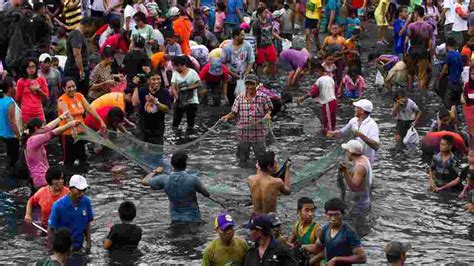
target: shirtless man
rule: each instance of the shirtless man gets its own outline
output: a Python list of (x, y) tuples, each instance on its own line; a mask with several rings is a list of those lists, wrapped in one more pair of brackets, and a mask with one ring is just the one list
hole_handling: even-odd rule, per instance
[(276, 212), (277, 208), (277, 201), (279, 193), (286, 195), (291, 194), (291, 179), (289, 174), (289, 170), (291, 166), (291, 162), (288, 162), (284, 176), (284, 179), (272, 177), (272, 174), (279, 170), (278, 163), (275, 159), (275, 154), (272, 152), (266, 152), (258, 159), (257, 170), (257, 174), (248, 177), (248, 183), (252, 197), (253, 207), (254, 205), (252, 216), (267, 214), (270, 212)]

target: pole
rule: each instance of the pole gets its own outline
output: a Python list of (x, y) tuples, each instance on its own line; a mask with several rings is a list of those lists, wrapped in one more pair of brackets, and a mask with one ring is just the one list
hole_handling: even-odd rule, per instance
[(48, 231), (36, 223), (34, 222), (32, 222), (32, 225), (36, 227), (38, 229), (44, 232), (44, 233), (48, 233)]

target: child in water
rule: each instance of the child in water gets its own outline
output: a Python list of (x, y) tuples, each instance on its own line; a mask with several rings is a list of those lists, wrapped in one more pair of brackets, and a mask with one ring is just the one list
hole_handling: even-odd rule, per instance
[(467, 183), (464, 187), (463, 191), (460, 193), (459, 198), (467, 198), (467, 203), (465, 206), (465, 210), (469, 212), (474, 213), (474, 169), (469, 169), (469, 172), (467, 178)]
[(338, 94), (338, 96), (341, 96), (343, 91), (344, 92), (344, 96), (352, 100), (355, 100), (363, 96), (363, 91), (366, 86), (365, 80), (362, 76), (358, 74), (359, 72), (357, 68), (354, 67), (349, 69), (348, 74), (345, 75), (339, 87)]
[(118, 211), (121, 223), (113, 225), (110, 230), (106, 238), (103, 243), (103, 247), (111, 251), (133, 251), (137, 250), (138, 245), (142, 237), (142, 229), (138, 226), (131, 223), (136, 216), (136, 208), (133, 202), (129, 201), (125, 201), (120, 204)]

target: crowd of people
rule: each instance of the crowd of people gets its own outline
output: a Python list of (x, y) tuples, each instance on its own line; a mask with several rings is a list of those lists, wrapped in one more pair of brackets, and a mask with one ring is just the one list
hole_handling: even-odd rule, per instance
[[(378, 123), (371, 117), (375, 107), (365, 96), (366, 83), (362, 67), (362, 50), (360, 40), (373, 15), (378, 28), (377, 53), (367, 53), (368, 67), (376, 67), (380, 85), (394, 95), (391, 115), (397, 120), (395, 142), (409, 145), (423, 111), (408, 95), (407, 91), (435, 89), (442, 105), (421, 145), (430, 162), (427, 189), (435, 193), (457, 193), (460, 198), (467, 198), (466, 210), (474, 213), (474, 153), (468, 152), (474, 125), (474, 72), (470, 68), (474, 46), (474, 3), (457, 0), (431, 1), (338, 1), (279, 1), (205, 0), (201, 1), (127, 0), (72, 0), (29, 3), (23, 0), (1, 3), (1, 20), (5, 33), (13, 34), (9, 41), (0, 36), (0, 138), (6, 145), (6, 171), (12, 175), (27, 174), (33, 193), (27, 204), (25, 222), (34, 224), (33, 211), (37, 205), (41, 210), (40, 228), (47, 228), (52, 255), (39, 260), (37, 265), (66, 264), (69, 253), (91, 250), (91, 225), (94, 215), (91, 199), (87, 196), (88, 182), (83, 175), (89, 168), (85, 141), (76, 138), (89, 129), (106, 134), (108, 129), (133, 134), (145, 142), (164, 145), (166, 118), (172, 112), (171, 130), (181, 132), (182, 119), (186, 117), (186, 134), (196, 134), (195, 124), (201, 106), (212, 104), (209, 108), (225, 105), (231, 110), (219, 119), (224, 122), (236, 120), (237, 158), (240, 167), (248, 168), (252, 149), (256, 159), (256, 173), (247, 179), (254, 209), (247, 224), (254, 247), (234, 234), (237, 225), (226, 211), (216, 216), (214, 228), (218, 236), (204, 251), (202, 265), (318, 265), (324, 261), (330, 265), (343, 265), (367, 262), (367, 256), (358, 234), (344, 219), (346, 199), (332, 198), (324, 206), (327, 223), (314, 220), (315, 204), (311, 198), (301, 197), (297, 203), (298, 218), (288, 238), (282, 237), (277, 205), (278, 196), (292, 193), (291, 159), (279, 167), (275, 153), (266, 150), (268, 125), (285, 103), (284, 93), (305, 94), (295, 99), (299, 105), (311, 97), (321, 109), (322, 134), (328, 138), (353, 137), (342, 145), (348, 164), (340, 162), (338, 179), (351, 191), (353, 207), (346, 211), (351, 216), (365, 216), (371, 209), (371, 188), (375, 178), (372, 167), (380, 144)], [(140, 184), (165, 191), (169, 199), (171, 223), (199, 224), (202, 220), (196, 192), (212, 200), (211, 195), (197, 175), (187, 170), (187, 154), (178, 152), (171, 156), (171, 171), (161, 166), (144, 177)], [(111, 228), (103, 243), (105, 249), (124, 252), (136, 250), (142, 237), (142, 228), (132, 223), (137, 214), (134, 202), (124, 201), (118, 209), (121, 222)], [(385, 246), (386, 258), (393, 265), (404, 265), (410, 245), (394, 241)], [(49, 164), (47, 144), (58, 139), (62, 149), (62, 166)], [(354, 117), (337, 130), (336, 117), (340, 106), (347, 103), (354, 106)], [(287, 74), (284, 92), (271, 87), (282, 71)], [(306, 93), (299, 86), (303, 77), (311, 79), (313, 85)], [(460, 131), (467, 124), (467, 132)]]

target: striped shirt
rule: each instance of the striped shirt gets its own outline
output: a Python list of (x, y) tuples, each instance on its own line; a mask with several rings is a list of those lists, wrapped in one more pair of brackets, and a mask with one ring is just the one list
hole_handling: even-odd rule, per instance
[(63, 14), (65, 18), (65, 23), (67, 31), (69, 32), (75, 29), (80, 26), (80, 22), (82, 19), (82, 13), (81, 0), (65, 0), (64, 5)]

